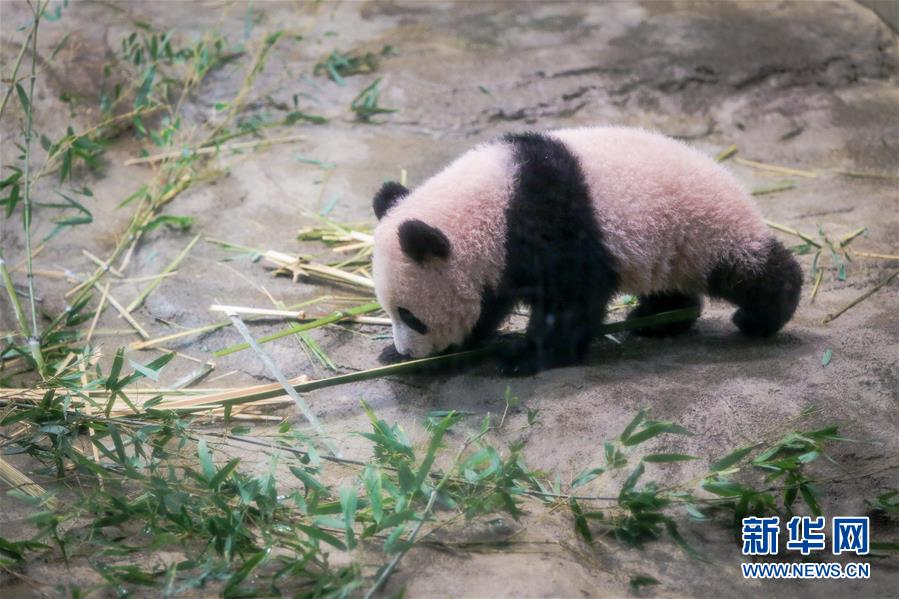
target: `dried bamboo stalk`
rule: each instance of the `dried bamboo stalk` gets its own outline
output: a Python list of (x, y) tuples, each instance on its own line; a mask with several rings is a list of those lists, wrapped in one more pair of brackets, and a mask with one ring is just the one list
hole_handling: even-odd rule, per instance
[(213, 154), (222, 151), (253, 148), (266, 145), (271, 145), (282, 144), (305, 140), (307, 136), (301, 135), (288, 136), (258, 140), (247, 142), (240, 142), (218, 146), (208, 146), (167, 152), (149, 156), (129, 159), (122, 163), (126, 166), (159, 162), (171, 158), (183, 157), (185, 150), (192, 154), (199, 155)]
[(762, 170), (780, 173), (787, 175), (799, 176), (809, 178), (814, 178), (818, 175), (815, 172), (790, 168), (781, 166), (768, 164), (756, 161), (745, 159), (737, 156), (734, 161), (739, 164)]
[(177, 256), (172, 262), (168, 264), (152, 283), (130, 303), (126, 310), (130, 313), (142, 304), (146, 299), (159, 285), (163, 280), (162, 276), (175, 270), (190, 251), (199, 240), (201, 236), (198, 233)]

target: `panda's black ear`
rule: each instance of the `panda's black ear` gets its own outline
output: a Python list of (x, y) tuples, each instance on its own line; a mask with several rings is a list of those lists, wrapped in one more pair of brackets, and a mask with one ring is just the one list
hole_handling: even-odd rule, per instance
[(408, 195), (409, 191), (406, 187), (399, 183), (392, 181), (384, 183), (374, 197), (373, 202), (374, 213), (379, 221), (389, 210), (394, 205), (403, 197)]
[(401, 248), (403, 252), (418, 263), (422, 263), (427, 260), (433, 258), (445, 259), (449, 257), (451, 246), (449, 240), (442, 231), (419, 220), (414, 219), (403, 222), (399, 228), (399, 239)]

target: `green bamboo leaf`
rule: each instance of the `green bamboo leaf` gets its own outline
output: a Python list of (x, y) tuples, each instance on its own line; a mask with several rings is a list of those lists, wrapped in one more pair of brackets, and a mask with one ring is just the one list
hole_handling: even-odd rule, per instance
[(368, 464), (363, 473), (363, 481), (366, 488), (366, 493), (372, 512), (372, 517), (377, 524), (380, 524), (383, 516), (383, 509), (381, 496), (382, 492), (381, 471), (376, 467)]
[(630, 578), (629, 583), (629, 587), (634, 594), (638, 593), (645, 586), (658, 585), (662, 583), (656, 579), (647, 575), (635, 575)]
[(619, 494), (619, 501), (628, 493), (633, 490), (636, 484), (645, 471), (645, 467), (642, 460), (626, 480)]
[(589, 545), (593, 544), (594, 540), (593, 536), (583, 512), (583, 511), (577, 501), (573, 497), (569, 499), (569, 505), (575, 518), (575, 529), (584, 539)]
[(24, 89), (18, 81), (15, 86), (18, 98), (27, 117), (30, 112), (31, 108), (30, 102), (28, 97)]
[(655, 422), (640, 431), (621, 440), (622, 444), (626, 446), (634, 446), (654, 437), (669, 431), (674, 426), (674, 422)]
[(234, 458), (228, 462), (225, 466), (220, 469), (210, 481), (209, 486), (212, 489), (218, 489), (219, 487), (235, 469), (240, 461), (240, 458)]
[(267, 548), (254, 554), (246, 560), (240, 568), (231, 575), (222, 591), (223, 597), (231, 597), (236, 595), (240, 584), (270, 553), (271, 549)]
[(107, 427), (113, 442), (119, 464), (125, 465), (128, 460), (120, 433), (115, 425), (110, 422)]
[(823, 511), (817, 500), (817, 493), (815, 489), (811, 484), (805, 483), (800, 483), (799, 487), (799, 491), (805, 502), (816, 517), (823, 515)]
[(324, 531), (317, 527), (300, 524), (295, 524), (296, 528), (307, 534), (312, 539), (318, 541), (322, 541), (334, 547), (343, 551), (347, 550), (346, 545), (336, 537)]
[(642, 461), (652, 463), (669, 463), (674, 462), (695, 460), (699, 459), (698, 457), (684, 454), (668, 453), (661, 453), (657, 454), (651, 454), (644, 457)]
[(302, 481), (307, 490), (322, 492), (327, 490), (327, 488), (304, 469), (290, 465), (289, 469), (294, 475)]
[(666, 519), (665, 524), (669, 534), (675, 542), (678, 545), (686, 552), (695, 558), (705, 562), (709, 561), (706, 557), (701, 554), (686, 541), (681, 535), (674, 520)]
[(724, 457), (714, 462), (710, 466), (710, 471), (717, 472), (724, 470), (738, 463), (752, 451), (757, 446), (755, 445), (744, 447), (736, 450)]
[(216, 472), (212, 462), (211, 455), (208, 449), (206, 440), (204, 438), (200, 438), (198, 442), (198, 454), (203, 473), (207, 481), (211, 481), (214, 477)]
[(357, 494), (355, 489), (348, 487), (342, 487), (339, 491), (339, 495), (343, 516), (343, 522), (347, 547), (352, 551), (356, 544), (354, 530), (355, 516), (358, 499)]
[(621, 433), (620, 438), (623, 443), (643, 420), (645, 417), (646, 409), (641, 409), (632, 420), (625, 428)]
[(572, 481), (571, 486), (572, 490), (578, 488), (587, 484), (598, 477), (605, 472), (605, 468), (599, 467), (588, 469), (583, 471)]
[(707, 481), (702, 482), (702, 488), (707, 491), (716, 495), (726, 497), (739, 496), (744, 492), (744, 488), (739, 484), (729, 481)]
[(454, 424), (459, 421), (454, 412), (450, 412), (433, 430), (431, 439), (426, 454), (416, 475), (413, 485), (413, 490), (418, 490), (430, 472), (432, 466), (436, 457), (436, 453), (440, 446), (445, 432)]

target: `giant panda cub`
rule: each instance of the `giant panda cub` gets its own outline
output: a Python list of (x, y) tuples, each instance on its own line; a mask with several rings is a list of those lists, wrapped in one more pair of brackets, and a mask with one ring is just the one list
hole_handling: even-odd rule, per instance
[[(700, 305), (702, 294), (725, 299), (738, 307), (732, 320), (746, 336), (769, 336), (779, 331), (792, 316), (799, 300), (802, 278), (800, 267), (787, 249), (770, 234), (749, 194), (722, 166), (683, 143), (648, 131), (621, 127), (592, 127), (512, 134), (473, 148), (412, 192), (396, 182), (385, 183), (373, 198), (374, 211), (379, 221), (374, 233), (373, 274), (377, 298), (392, 320), (395, 354), (417, 358), (481, 341), (495, 331), (519, 301), (531, 307), (525, 338), (501, 363), (508, 374), (525, 374), (581, 361), (611, 298), (619, 291), (637, 295), (640, 302), (629, 318)], [(687, 331), (693, 322), (680, 322), (643, 330), (645, 334), (667, 335)]]

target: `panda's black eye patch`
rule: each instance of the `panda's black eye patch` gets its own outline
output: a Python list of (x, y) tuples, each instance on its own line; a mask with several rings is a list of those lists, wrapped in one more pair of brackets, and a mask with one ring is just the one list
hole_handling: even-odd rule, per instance
[(424, 323), (408, 310), (402, 307), (398, 307), (397, 310), (401, 320), (409, 327), (413, 330), (423, 335), (427, 333), (428, 328)]

